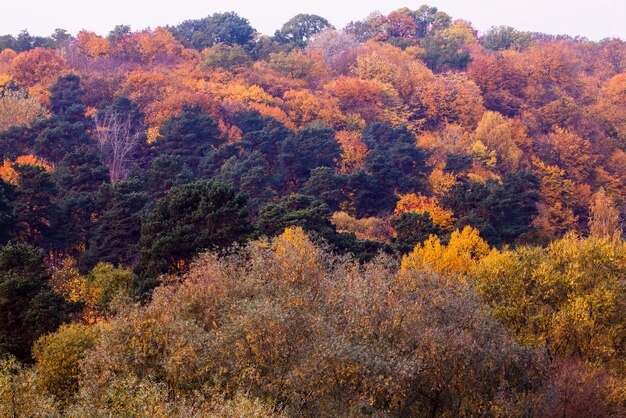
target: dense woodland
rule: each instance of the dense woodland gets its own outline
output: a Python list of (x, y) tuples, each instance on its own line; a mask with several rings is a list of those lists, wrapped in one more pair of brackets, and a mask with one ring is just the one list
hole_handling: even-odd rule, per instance
[(338, 30), (318, 15), (296, 15), (272, 36), (261, 35), (236, 13), (219, 13), (175, 25), (135, 31), (121, 24), (104, 37), (85, 30), (74, 36), (60, 29), (49, 37), (34, 37), (25, 32), (0, 37), (0, 417), (202, 416), (407, 417), (497, 416), (502, 417), (626, 417), (626, 247), (620, 228), (626, 213), (626, 43), (619, 39), (592, 41), (495, 27), (485, 33), (430, 6), (370, 16)]

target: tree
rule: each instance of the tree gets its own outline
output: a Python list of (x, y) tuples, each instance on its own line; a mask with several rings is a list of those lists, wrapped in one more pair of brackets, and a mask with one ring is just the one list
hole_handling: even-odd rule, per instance
[(420, 38), (424, 38), (438, 31), (440, 31), (448, 27), (452, 21), (451, 17), (444, 12), (440, 11), (435, 7), (431, 7), (426, 5), (422, 5), (416, 10), (411, 13), (415, 19), (417, 24), (417, 33)]
[(337, 140), (342, 148), (340, 171), (344, 174), (350, 174), (364, 168), (369, 150), (360, 138), (360, 134), (352, 132), (341, 131), (336, 134)]
[(459, 35), (448, 28), (442, 31), (434, 33), (434, 35), (424, 38), (420, 44), (425, 50), (424, 62), (434, 71), (444, 71), (448, 69), (453, 69), (464, 70), (470, 61), (471, 57), (469, 51), (463, 48), (465, 45), (463, 37), (457, 36)]
[(83, 30), (78, 33), (75, 43), (75, 45), (79, 50), (83, 54), (90, 58), (99, 58), (108, 55), (111, 51), (110, 41), (106, 38), (98, 36), (96, 33)]
[(395, 128), (387, 124), (379, 123), (374, 123), (367, 126), (363, 133), (362, 139), (370, 151), (366, 159), (365, 169), (378, 181), (381, 186), (390, 190), (401, 192), (414, 191), (418, 190), (425, 185), (427, 169), (425, 162), (427, 155), (422, 149), (416, 146), (414, 137), (405, 127)]
[(47, 119), (37, 126), (37, 135), (35, 140), (34, 149), (35, 154), (52, 162), (58, 162), (66, 155), (82, 145), (89, 145), (93, 142), (87, 131), (91, 126), (91, 119), (85, 117), (85, 106), (81, 98), (83, 93), (79, 76), (73, 74), (69, 74), (59, 78), (50, 89), (50, 102), (54, 113), (54, 117)]
[(509, 26), (493, 26), (484, 34), (480, 40), (480, 43), (487, 48), (496, 51), (511, 49), (520, 51), (523, 50), (529, 46), (531, 42), (531, 33), (527, 32), (520, 32)]
[(328, 21), (322, 17), (310, 14), (298, 14), (284, 24), (280, 30), (276, 31), (274, 38), (279, 42), (291, 45), (296, 48), (304, 49), (312, 36), (323, 31), (324, 29), (333, 27)]
[(335, 98), (331, 97), (317, 96), (313, 93), (307, 90), (290, 90), (284, 93), (285, 109), (287, 114), (294, 125), (300, 128), (310, 123), (317, 122), (323, 122), (333, 127), (340, 127), (346, 122), (346, 118), (342, 113), (339, 106), (339, 101)]
[[(175, 273), (185, 269), (192, 258), (201, 250), (213, 248), (225, 248), (236, 242), (243, 241), (251, 231), (247, 210), (245, 197), (237, 194), (231, 186), (211, 181), (200, 181), (173, 188), (165, 198), (158, 202), (142, 224), (140, 245), (140, 258), (136, 269), (145, 278), (154, 280), (162, 273)], [(143, 291), (150, 290), (150, 282), (147, 286)]]
[(458, 219), (455, 224), (455, 228), (463, 228), (466, 224), (478, 229), (483, 237), (491, 244), (510, 243), (523, 234), (531, 231), (531, 225), (538, 210), (537, 205), (540, 197), (538, 191), (540, 187), (536, 177), (528, 172), (521, 172), (503, 178), (501, 183), (495, 180), (489, 180), (483, 184), (469, 182), (459, 183), (451, 187), (441, 200), (442, 204), (453, 212)]
[(402, 258), (401, 271), (406, 274), (411, 271), (426, 269), (431, 270), (440, 275), (463, 281), (465, 276), (481, 259), (489, 254), (489, 245), (480, 236), (478, 230), (466, 225), (462, 230), (456, 230), (452, 233), (447, 246), (442, 244), (437, 236), (432, 235), (422, 244), (418, 244), (411, 253)]
[(541, 199), (538, 203), (538, 216), (534, 219), (533, 224), (541, 233), (550, 238), (559, 237), (567, 232), (576, 228), (578, 219), (573, 210), (574, 204), (574, 182), (565, 177), (565, 172), (559, 166), (546, 164), (534, 156), (533, 161), (540, 184)]
[[(96, 141), (105, 166), (108, 168), (112, 183), (124, 179), (128, 173), (130, 163), (135, 153), (140, 147), (143, 141), (145, 141), (145, 135), (140, 127), (137, 126), (137, 115), (132, 111), (125, 114), (119, 112), (117, 108), (124, 107), (132, 108), (129, 99), (120, 98), (114, 105), (96, 114), (95, 119), (96, 130), (95, 131)], [(128, 103), (120, 103), (125, 100)]]
[(614, 76), (606, 83), (601, 92), (598, 99), (598, 109), (603, 120), (606, 121), (608, 131), (622, 140), (626, 140), (626, 124), (624, 121), (624, 116), (626, 113), (626, 107), (624, 104), (624, 98), (626, 95), (626, 74), (622, 73)]
[(249, 200), (248, 206), (251, 211), (255, 212), (263, 203), (268, 201), (277, 195), (282, 185), (282, 178), (279, 173), (273, 172), (267, 161), (259, 151), (255, 151), (251, 153), (242, 155), (241, 157), (233, 156), (224, 161), (215, 177), (216, 180), (231, 184), (238, 190), (248, 196)]
[(43, 119), (48, 116), (47, 112), (36, 99), (30, 98), (22, 92), (5, 92), (0, 97), (0, 131), (4, 131), (14, 126), (23, 125), (28, 125), (38, 120)]
[(197, 170), (200, 159), (209, 151), (217, 148), (223, 143), (223, 139), (219, 135), (219, 131), (216, 123), (205, 113), (201, 110), (199, 106), (191, 106), (185, 105), (182, 112), (167, 119), (161, 127), (159, 131), (159, 135), (153, 145), (158, 155), (163, 155), (180, 156), (183, 160), (193, 171)]
[(392, 212), (398, 199), (394, 194), (392, 189), (385, 187), (373, 176), (362, 170), (360, 170), (348, 176), (347, 176), (344, 194), (348, 200), (342, 209), (360, 218), (364, 217), (390, 213)]
[(65, 241), (68, 251), (85, 248), (91, 235), (95, 220), (100, 214), (103, 208), (97, 198), (97, 194), (101, 185), (109, 182), (109, 176), (107, 168), (100, 163), (100, 156), (96, 150), (82, 146), (64, 157), (55, 168), (53, 176), (59, 192), (57, 200), (63, 215), (63, 222), (57, 229), (64, 231)]
[(13, 356), (4, 356), (0, 361), (0, 386), (2, 390), (0, 393), (0, 408), (6, 416), (21, 416), (54, 415), (58, 413), (52, 398), (44, 395), (41, 391), (38, 385), (38, 378), (37, 374), (33, 369), (26, 366), (21, 363)]
[(54, 84), (50, 88), (50, 102), (53, 112), (57, 115), (69, 121), (81, 121), (84, 117), (85, 107), (82, 101), (83, 90), (82, 90), (80, 77), (75, 74), (70, 74), (59, 77)]
[(327, 67), (336, 73), (341, 74), (345, 74), (349, 72), (351, 66), (355, 64), (357, 52), (358, 43), (354, 36), (344, 31), (339, 31), (329, 28), (317, 34), (308, 42), (307, 49), (313, 53), (321, 53), (322, 58)]
[(34, 152), (37, 156), (41, 157), (50, 162), (56, 163), (63, 159), (65, 156), (81, 146), (91, 144), (92, 140), (86, 130), (85, 124), (81, 121), (74, 123), (56, 118), (51, 118), (46, 121), (40, 126), (41, 130), (35, 139)]
[(13, 77), (18, 84), (26, 88), (31, 88), (39, 84), (45, 89), (54, 83), (54, 81), (66, 70), (66, 62), (61, 56), (52, 50), (41, 48), (36, 48), (20, 54), (13, 60)]
[(160, 199), (166, 195), (173, 187), (192, 182), (195, 176), (180, 156), (172, 156), (166, 155), (155, 158), (145, 170), (137, 166), (130, 173), (129, 178), (137, 180), (140, 184), (140, 189), (144, 192), (148, 194), (156, 200)]
[(218, 44), (248, 46), (252, 43), (254, 37), (255, 31), (250, 25), (248, 20), (239, 16), (233, 12), (227, 12), (225, 13), (216, 13), (205, 18), (196, 20), (188, 20), (170, 29), (175, 36), (185, 47), (194, 48), (200, 51)]
[(620, 281), (625, 269), (623, 260), (624, 248), (622, 243), (605, 240), (579, 238), (571, 233), (561, 239), (555, 240), (545, 249), (524, 247), (514, 250), (494, 251), (480, 261), (472, 275), (478, 291), (492, 310), (493, 315), (508, 327), (518, 340), (528, 344), (544, 346), (552, 356), (563, 358), (573, 357), (584, 361), (597, 362), (617, 361), (623, 364), (624, 317), (621, 313), (625, 306), (624, 288)]
[(32, 345), (37, 338), (56, 329), (66, 319), (66, 307), (62, 299), (54, 294), (48, 284), (50, 273), (44, 261), (44, 252), (28, 245), (20, 243), (0, 247), (0, 353), (7, 354), (12, 354), (22, 361), (29, 360)]
[(394, 213), (395, 217), (400, 217), (405, 213), (415, 213), (423, 215), (429, 214), (428, 215), (432, 222), (444, 231), (451, 230), (456, 219), (453, 212), (445, 208), (441, 207), (437, 198), (435, 197), (429, 198), (422, 195), (408, 194), (400, 196), (400, 200), (396, 203), (396, 207)]
[(203, 68), (220, 69), (230, 71), (243, 67), (248, 67), (253, 63), (250, 57), (243, 47), (236, 45), (232, 46), (221, 43), (215, 45), (212, 47), (203, 51), (203, 60), (201, 65)]
[(297, 226), (302, 228), (308, 233), (317, 233), (320, 237), (331, 238), (335, 231), (329, 220), (332, 212), (325, 203), (313, 197), (299, 194), (293, 194), (284, 197), (275, 203), (269, 203), (260, 209), (258, 218), (255, 226), (259, 234), (271, 237), (278, 235), (288, 227)]
[(398, 217), (392, 218), (391, 225), (397, 233), (395, 241), (399, 246), (402, 252), (409, 252), (417, 245), (422, 243), (432, 235), (437, 235), (442, 231), (433, 221), (428, 212), (423, 213), (409, 212), (405, 212)]
[(345, 199), (341, 192), (345, 183), (345, 178), (335, 175), (334, 170), (329, 167), (319, 167), (312, 170), (309, 178), (302, 186), (301, 193), (314, 196), (328, 205), (331, 210), (335, 211), (339, 210), (340, 205)]
[(595, 238), (606, 239), (615, 242), (620, 241), (622, 232), (620, 225), (620, 215), (614, 201), (606, 192), (602, 187), (594, 196), (590, 208), (591, 215), (589, 221), (589, 225), (590, 235)]
[(126, 36), (130, 35), (131, 31), (131, 26), (129, 25), (125, 25), (121, 24), (123, 25), (117, 25), (108, 33), (107, 38), (110, 42), (115, 43), (116, 43)]
[(0, 178), (0, 245), (5, 244), (9, 237), (9, 232), (14, 221), (14, 217), (12, 203), (13, 195), (15, 191), (13, 186)]
[(51, 175), (42, 167), (24, 164), (17, 164), (13, 166), (18, 174), (18, 189), (13, 203), (15, 218), (15, 223), (13, 227), (16, 235), (20, 240), (36, 246), (48, 249), (54, 249), (60, 244), (59, 240), (64, 232), (57, 229), (60, 222), (61, 211), (56, 202), (58, 191)]
[(503, 173), (519, 171), (518, 170), (523, 158), (523, 152), (518, 145), (524, 142), (525, 136), (523, 133), (516, 132), (512, 123), (496, 112), (489, 111), (484, 113), (472, 136), (472, 140), (477, 142), (479, 141), (487, 147), (487, 149), (496, 151), (497, 165), (499, 172)]
[(334, 167), (336, 161), (338, 161), (340, 154), (340, 148), (335, 138), (335, 133), (333, 129), (324, 124), (311, 124), (302, 129), (292, 136), (287, 138), (281, 145), (279, 160), (281, 173), (290, 184), (292, 189), (298, 189), (302, 184), (310, 175), (311, 170), (318, 167)]
[(139, 189), (137, 182), (120, 181), (114, 185), (106, 184), (102, 185), (96, 196), (96, 206), (102, 207), (102, 211), (92, 227), (89, 241), (85, 253), (81, 256), (80, 265), (83, 270), (89, 270), (100, 261), (129, 266), (137, 259), (137, 245), (140, 239), (141, 221), (144, 209), (149, 201), (148, 195)]
[(35, 360), (40, 383), (46, 393), (52, 396), (62, 407), (66, 407), (70, 404), (78, 390), (80, 371), (80, 363), (85, 357), (87, 352), (95, 346), (99, 332), (97, 327), (78, 324), (68, 324), (60, 327), (56, 332), (43, 336), (36, 341), (33, 350), (33, 356)]
[(511, 118), (519, 113), (525, 102), (525, 89), (529, 82), (525, 67), (515, 54), (503, 54), (496, 55), (482, 55), (473, 59), (467, 69), (469, 77), (479, 86), (484, 98), (485, 107), (490, 110), (496, 111)]

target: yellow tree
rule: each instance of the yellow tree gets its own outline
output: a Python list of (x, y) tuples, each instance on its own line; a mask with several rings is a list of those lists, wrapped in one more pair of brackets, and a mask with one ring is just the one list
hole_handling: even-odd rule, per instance
[(490, 150), (494, 150), (496, 153), (497, 164), (499, 168), (500, 172), (516, 171), (519, 167), (523, 156), (522, 150), (517, 146), (517, 142), (514, 136), (516, 132), (512, 128), (508, 121), (500, 113), (489, 111), (484, 113), (472, 136), (472, 141), (482, 143)]
[(394, 212), (394, 216), (399, 216), (406, 212), (413, 212), (423, 214), (428, 212), (433, 222), (444, 230), (450, 230), (453, 226), (456, 220), (452, 212), (440, 206), (437, 197), (432, 197), (430, 198), (422, 195), (418, 195), (411, 193), (409, 194), (401, 195)]
[(279, 236), (273, 240), (272, 246), (276, 260), (278, 265), (279, 275), (285, 283), (294, 284), (311, 284), (311, 282), (320, 272), (318, 251), (301, 227), (289, 227)]
[(283, 97), (285, 109), (287, 114), (295, 125), (300, 128), (309, 123), (318, 120), (324, 121), (334, 128), (341, 128), (346, 120), (339, 107), (339, 100), (331, 97), (321, 97), (308, 90), (291, 90), (286, 92)]
[(369, 152), (367, 145), (360, 139), (360, 134), (357, 132), (340, 131), (335, 135), (342, 149), (340, 171), (345, 174), (352, 173), (361, 169), (365, 166), (366, 159)]
[(562, 357), (572, 356), (588, 361), (613, 362), (624, 371), (623, 342), (626, 337), (626, 319), (623, 313), (626, 308), (626, 298), (623, 278), (626, 271), (626, 254), (623, 242), (592, 239), (582, 239), (573, 234), (568, 234), (563, 238), (552, 242), (547, 249), (523, 247), (515, 250), (494, 251), (480, 261), (470, 273), (479, 293), (491, 308), (494, 316), (505, 324), (521, 342), (545, 345), (550, 353)]
[(470, 226), (465, 226), (462, 231), (454, 231), (447, 246), (441, 243), (438, 237), (432, 235), (423, 245), (418, 244), (413, 251), (402, 259), (401, 266), (401, 274), (407, 274), (416, 271), (427, 269), (441, 275), (464, 279), (465, 275), (475, 267), (478, 261), (489, 253), (489, 245), (480, 236), (478, 231)]
[(596, 238), (605, 239), (616, 242), (620, 241), (622, 232), (620, 225), (620, 215), (614, 201), (606, 192), (602, 187), (593, 197), (590, 207), (590, 215), (589, 223), (590, 235)]
[(45, 118), (49, 113), (42, 107), (39, 101), (24, 94), (19, 92), (4, 92), (0, 98), (0, 131), (3, 131), (13, 126), (29, 124), (35, 120)]
[(64, 407), (70, 404), (78, 390), (81, 371), (80, 366), (87, 352), (95, 346), (100, 330), (96, 327), (79, 324), (66, 324), (53, 333), (42, 337), (36, 341), (33, 350), (33, 356), (36, 362), (35, 368), (38, 373), (39, 383), (47, 394), (51, 395)]
[(537, 158), (533, 156), (533, 164), (535, 168), (535, 172), (540, 181), (540, 187), (541, 199), (538, 205), (538, 215), (532, 223), (538, 230), (547, 237), (558, 237), (570, 230), (576, 229), (578, 218), (573, 211), (575, 185), (572, 181), (566, 178), (564, 170), (557, 166), (546, 164)]

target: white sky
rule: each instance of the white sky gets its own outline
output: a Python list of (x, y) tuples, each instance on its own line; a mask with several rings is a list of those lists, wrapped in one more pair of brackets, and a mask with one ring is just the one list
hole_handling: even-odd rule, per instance
[(619, 37), (626, 40), (626, 0), (388, 0), (173, 0), (1, 0), (0, 17), (0, 34), (16, 34), (23, 29), (28, 29), (32, 35), (50, 35), (55, 28), (63, 28), (74, 34), (83, 28), (105, 35), (117, 24), (130, 24), (134, 30), (169, 24), (176, 24), (186, 19), (203, 17), (218, 11), (233, 11), (248, 19), (255, 28), (262, 33), (271, 34), (290, 18), (299, 13), (314, 13), (326, 18), (337, 27), (341, 27), (351, 20), (359, 20), (376, 10), (386, 13), (404, 6), (414, 9), (424, 3), (435, 6), (456, 18), (470, 20), (478, 30), (483, 31), (494, 25), (509, 25), (517, 29), (555, 34), (581, 35), (596, 41), (606, 37)]

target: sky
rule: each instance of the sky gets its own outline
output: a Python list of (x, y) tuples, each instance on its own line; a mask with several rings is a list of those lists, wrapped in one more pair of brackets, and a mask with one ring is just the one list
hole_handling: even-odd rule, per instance
[(483, 31), (494, 25), (508, 25), (520, 30), (584, 36), (592, 40), (598, 40), (608, 37), (618, 37), (626, 40), (626, 0), (382, 0), (46, 0), (3, 0), (0, 34), (16, 34), (25, 28), (33, 35), (49, 35), (57, 28), (63, 28), (74, 34), (84, 28), (105, 36), (116, 24), (129, 24), (134, 30), (165, 25), (174, 25), (184, 20), (200, 18), (216, 12), (233, 11), (246, 18), (260, 33), (271, 34), (285, 22), (298, 13), (312, 13), (325, 17), (338, 29), (353, 20), (361, 20), (375, 10), (385, 14), (401, 7), (415, 9), (424, 3), (434, 6), (455, 18), (460, 18), (471, 21), (476, 29)]

